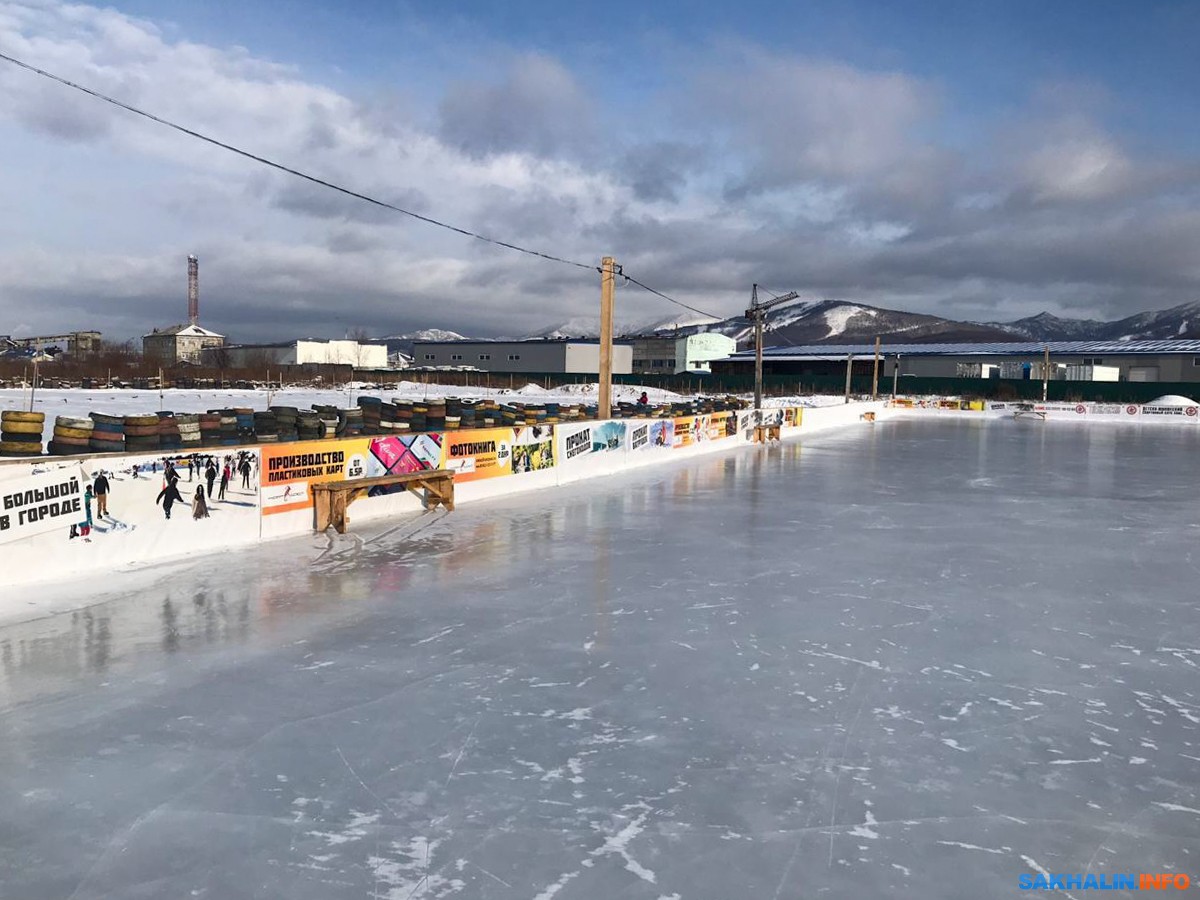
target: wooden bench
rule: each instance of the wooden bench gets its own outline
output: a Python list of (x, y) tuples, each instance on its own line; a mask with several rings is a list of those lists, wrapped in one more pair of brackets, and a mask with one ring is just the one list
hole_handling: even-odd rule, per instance
[(420, 497), (426, 511), (440, 506), (448, 510), (454, 510), (454, 486), (453, 473), (448, 470), (431, 470), (404, 474), (396, 474), (337, 482), (324, 482), (311, 485), (314, 501), (314, 529), (321, 534), (332, 525), (339, 534), (344, 534), (348, 523), (347, 508), (355, 499), (367, 496), (372, 488), (380, 486), (402, 485), (410, 492)]
[(781, 441), (781, 425), (777, 424), (770, 424), (768, 425), (759, 425), (754, 427), (754, 443), (765, 443), (768, 441)]

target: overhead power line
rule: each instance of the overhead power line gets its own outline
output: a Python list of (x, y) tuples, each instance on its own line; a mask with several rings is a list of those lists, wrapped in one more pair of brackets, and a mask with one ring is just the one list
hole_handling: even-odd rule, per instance
[[(215, 138), (162, 117), (4, 53), (0, 51), (0, 59), (16, 66), (193, 138), (319, 186), (437, 227), (477, 240), (524, 254), (586, 270), (601, 271), (600, 267), (491, 237), (427, 216), (307, 173)], [(717, 319), (721, 318), (677, 300), (623, 273), (624, 279), (661, 298), (694, 312)]]
[(548, 260), (588, 270), (597, 270), (596, 265), (579, 262), (497, 239), (432, 218), (312, 175), (248, 151), (171, 121), (85, 86), (62, 77), (0, 52), (0, 59), (186, 135), (259, 163), (307, 181), (379, 207), (385, 208), (423, 222), (484, 242)]

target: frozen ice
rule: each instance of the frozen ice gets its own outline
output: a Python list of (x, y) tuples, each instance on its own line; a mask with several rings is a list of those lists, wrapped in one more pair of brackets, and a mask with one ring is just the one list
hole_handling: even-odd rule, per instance
[(0, 892), (6, 897), (546, 898), (1012, 896), (1021, 872), (1192, 872), (1200, 839), (1200, 510), (1196, 489), (1200, 431), (961, 419), (881, 422), (763, 448), (743, 447), (674, 464), (365, 528), (347, 539), (299, 538), (40, 592), (91, 592), (93, 607), (0, 629)]

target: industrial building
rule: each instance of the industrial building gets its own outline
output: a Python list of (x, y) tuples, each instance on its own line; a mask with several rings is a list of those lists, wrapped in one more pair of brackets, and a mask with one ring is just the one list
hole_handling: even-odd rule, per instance
[(53, 348), (66, 344), (66, 353), (72, 356), (86, 356), (97, 352), (101, 345), (101, 333), (97, 331), (81, 331), (50, 335), (13, 337), (9, 335), (0, 335), (0, 351), (14, 350), (19, 351), (28, 351), (33, 354), (48, 350), (53, 354)]
[(163, 366), (172, 366), (183, 363), (190, 364), (198, 364), (201, 360), (202, 351), (223, 347), (226, 337), (193, 324), (178, 325), (163, 329), (158, 329), (142, 337), (143, 355), (148, 361), (154, 361)]
[[(413, 343), (413, 365), (419, 367), (437, 367), (472, 368), (489, 372), (521, 373), (599, 374), (599, 342), (595, 340), (554, 340), (542, 339), (521, 341), (418, 341)], [(633, 370), (633, 346), (626, 341), (613, 344), (612, 369), (613, 374), (631, 374)]]
[(283, 342), (251, 344), (231, 344), (203, 353), (201, 361), (204, 365), (216, 368), (253, 368), (268, 365), (288, 366), (307, 365), (338, 365), (364, 369), (383, 369), (388, 367), (388, 350), (385, 344), (361, 343), (355, 340), (325, 340), (302, 339)]
[(654, 375), (710, 372), (712, 360), (723, 359), (736, 352), (736, 341), (732, 338), (716, 332), (701, 332), (692, 335), (677, 337), (653, 336), (632, 338), (632, 373), (637, 374), (649, 374)]
[[(1200, 340), (1146, 340), (1142, 341), (1078, 341), (930, 344), (883, 344), (880, 354), (885, 361), (879, 373), (892, 376), (898, 364), (899, 376), (1024, 379), (1041, 380), (1045, 353), (1048, 347), (1051, 360), (1050, 378), (1057, 380), (1089, 380), (1140, 382), (1200, 382)], [(874, 344), (853, 345), (813, 345), (765, 348), (763, 352), (764, 374), (786, 376), (833, 375), (845, 373), (848, 355), (855, 375), (870, 375), (874, 364)], [(713, 363), (714, 374), (748, 375), (754, 373), (755, 353), (750, 349)]]
[(222, 348), (226, 337), (199, 326), (199, 270), (197, 257), (190, 254), (187, 258), (187, 289), (188, 323), (155, 330), (151, 333), (143, 336), (143, 356), (149, 361), (154, 361), (164, 366), (173, 366), (181, 364), (200, 364), (202, 352)]

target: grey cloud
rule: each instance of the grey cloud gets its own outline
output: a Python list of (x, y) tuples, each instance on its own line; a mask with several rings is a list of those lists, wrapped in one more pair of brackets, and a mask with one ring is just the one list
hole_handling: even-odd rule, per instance
[(566, 151), (573, 152), (587, 147), (595, 133), (588, 99), (568, 70), (557, 61), (541, 55), (532, 54), (517, 58), (500, 84), (462, 83), (452, 86), (441, 102), (439, 113), (439, 135), (443, 141), (474, 157), (480, 157), (509, 152), (526, 152), (547, 157)]
[(637, 145), (627, 151), (618, 165), (618, 171), (626, 184), (631, 188), (638, 199), (651, 202), (658, 201), (676, 202), (690, 175), (700, 169), (704, 160), (704, 153), (697, 146), (679, 141), (659, 141), (651, 143)]
[[(291, 176), (281, 176), (275, 181), (279, 184), (271, 198), (271, 205), (279, 209), (314, 218), (373, 224), (395, 224), (403, 218), (399, 213)], [(417, 213), (424, 213), (429, 207), (428, 200), (422, 192), (414, 188), (394, 189), (381, 186), (360, 188), (363, 194)]]

